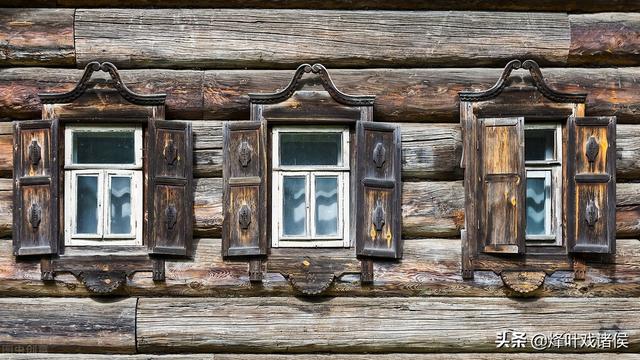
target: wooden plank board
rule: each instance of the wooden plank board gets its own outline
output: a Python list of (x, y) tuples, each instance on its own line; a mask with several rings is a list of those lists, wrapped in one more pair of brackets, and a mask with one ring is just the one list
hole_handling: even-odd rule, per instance
[[(502, 64), (513, 58), (534, 58), (542, 64), (562, 65), (566, 63), (570, 41), (569, 16), (561, 13), (466, 12), (342, 11), (220, 9), (114, 9), (107, 12), (91, 9), (77, 9), (75, 16), (75, 42), (77, 63), (82, 65), (97, 58), (107, 58), (122, 68), (152, 67), (177, 68), (201, 67), (206, 68), (292, 68), (303, 62), (321, 62), (330, 67), (415, 66), (477, 66)], [(115, 34), (108, 37), (103, 34)]]
[(0, 345), (14, 348), (30, 346), (40, 352), (67, 352), (72, 353), (83, 352), (106, 353), (136, 353), (136, 331), (135, 326), (137, 298), (120, 299), (112, 299), (99, 301), (92, 299), (23, 298), (0, 298)]
[[(360, 285), (356, 257), (348, 268), (350, 273), (342, 275), (327, 292), (327, 296), (381, 296), (478, 296), (503, 297), (512, 294), (504, 287), (501, 278), (492, 272), (476, 272), (474, 280), (463, 280), (461, 276), (461, 243), (459, 239), (412, 239), (404, 242), (404, 258), (400, 261), (377, 261), (374, 265), (374, 285), (365, 287)], [(267, 265), (263, 283), (258, 286), (250, 284), (247, 262), (222, 261), (220, 239), (194, 239), (195, 254), (193, 260), (171, 260), (166, 262), (166, 282), (153, 282), (151, 272), (138, 272), (128, 279), (123, 291), (132, 296), (185, 296), (189, 297), (270, 296), (290, 296), (296, 294), (285, 278), (279, 273), (277, 261)], [(640, 241), (633, 239), (618, 239), (617, 253), (610, 264), (589, 264), (585, 281), (574, 281), (573, 272), (559, 271), (548, 276), (544, 284), (534, 295), (541, 297), (557, 296), (564, 297), (640, 297)], [(37, 260), (17, 260), (11, 253), (11, 240), (0, 240), (0, 296), (61, 296), (85, 297), (91, 295), (72, 274), (58, 274), (53, 283), (45, 285), (40, 279), (40, 266)]]
[[(374, 69), (352, 70), (329, 68), (333, 80), (342, 91), (352, 94), (371, 94), (376, 96), (374, 117), (376, 121), (397, 122), (442, 122), (459, 123), (458, 92), (464, 90), (478, 90), (491, 88), (502, 72), (502, 68), (442, 69)], [(142, 93), (167, 92), (167, 119), (194, 119), (249, 120), (249, 99), (247, 94), (253, 92), (272, 92), (287, 85), (294, 71), (295, 65), (288, 70), (233, 70), (191, 71), (154, 69), (120, 71), (123, 80), (132, 90)], [(543, 68), (543, 74), (550, 85), (559, 90), (572, 92), (585, 91), (589, 93), (587, 100), (587, 115), (618, 116), (618, 123), (637, 123), (640, 110), (640, 83), (637, 79), (640, 68)], [(41, 116), (41, 105), (36, 93), (70, 90), (81, 77), (81, 70), (36, 68), (0, 68), (0, 119), (35, 119)], [(500, 98), (507, 109), (516, 108), (534, 113), (540, 108), (531, 105), (542, 100), (540, 94), (527, 92), (520, 97), (506, 95)], [(519, 87), (528, 82), (528, 71), (517, 71), (512, 74), (512, 84)]]
[(573, 66), (589, 64), (604, 64), (609, 63), (611, 58), (616, 57), (615, 63), (620, 66), (637, 64), (640, 56), (640, 13), (621, 14), (617, 13), (601, 13), (603, 14), (577, 15), (569, 15), (571, 26), (571, 47), (569, 53), (568, 63)]
[[(326, 299), (319, 303), (291, 297), (270, 298), (251, 297), (222, 299), (146, 298), (139, 299), (137, 320), (138, 348), (144, 352), (277, 352), (288, 353), (311, 352), (351, 353), (426, 352), (450, 352), (495, 351), (497, 332), (512, 329), (533, 335), (538, 332), (581, 333), (598, 332), (608, 328), (626, 332), (629, 336), (629, 348), (620, 352), (640, 351), (640, 332), (639, 328), (640, 300), (635, 298), (599, 298), (595, 299), (547, 298), (524, 302), (511, 299), (482, 297), (477, 298), (439, 297), (413, 298), (338, 298)], [(577, 352), (569, 348), (554, 349), (554, 352)], [(514, 353), (523, 350), (509, 348)], [(524, 351), (534, 352), (530, 347)]]
[(74, 21), (74, 9), (1, 9), (0, 14), (0, 66), (4, 67), (11, 66), (75, 66)]
[[(455, 354), (401, 353), (367, 355), (361, 354), (227, 354), (223, 353), (207, 354), (162, 354), (116, 355), (84, 354), (20, 354), (0, 354), (0, 360), (8, 359), (15, 360), (83, 359), (90, 358), (96, 360), (193, 360), (495, 360), (599, 360), (604, 357), (614, 355), (610, 353), (582, 354), (563, 354), (538, 352), (540, 353), (477, 353)], [(638, 358), (637, 354), (625, 354), (615, 353), (616, 360), (634, 360)]]

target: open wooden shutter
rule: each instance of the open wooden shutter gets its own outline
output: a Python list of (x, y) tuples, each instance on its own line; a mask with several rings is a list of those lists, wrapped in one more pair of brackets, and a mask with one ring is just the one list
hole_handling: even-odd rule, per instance
[(225, 123), (223, 144), (224, 152), (223, 158), (224, 166), (223, 170), (224, 184), (224, 213), (222, 251), (224, 257), (237, 257), (261, 255), (267, 255), (267, 241), (266, 226), (267, 204), (265, 175), (266, 161), (265, 140), (265, 129), (261, 122), (253, 121), (236, 121)]
[(616, 162), (616, 117), (570, 117), (568, 121), (568, 168), (567, 211), (568, 227), (567, 231), (569, 251), (573, 253), (597, 253), (604, 254), (615, 253), (615, 215), (616, 199), (615, 184)]
[(191, 256), (193, 217), (193, 144), (191, 126), (189, 122), (183, 122), (160, 120), (149, 121), (148, 138), (149, 178), (147, 193), (148, 224), (147, 231), (149, 247), (153, 254), (160, 254), (180, 256)]
[(402, 217), (401, 206), (401, 143), (400, 129), (397, 125), (360, 121), (357, 125), (357, 138), (358, 152), (357, 171), (358, 181), (357, 185), (356, 222), (357, 255), (374, 257), (398, 259), (402, 257), (402, 247), (401, 224)]
[(46, 121), (38, 121), (26, 121), (16, 122), (14, 126), (14, 178), (13, 241), (15, 255), (31, 255), (54, 254), (58, 252), (58, 158), (57, 150), (58, 120)]
[(526, 180), (524, 158), (524, 118), (519, 118), (491, 118), (479, 119), (478, 148), (479, 153), (480, 181), (478, 194), (479, 224), (478, 222), (479, 237), (485, 253), (525, 253), (525, 188)]

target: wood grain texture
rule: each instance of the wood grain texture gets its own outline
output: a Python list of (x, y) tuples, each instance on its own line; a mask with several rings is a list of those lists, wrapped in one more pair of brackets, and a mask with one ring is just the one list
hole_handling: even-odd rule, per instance
[(594, 65), (606, 64), (612, 61), (621, 66), (637, 64), (640, 56), (640, 13), (601, 13), (588, 15), (569, 15), (571, 26), (571, 47), (569, 53), (568, 63), (573, 66), (589, 64)]
[(0, 344), (10, 346), (30, 346), (44, 349), (43, 352), (65, 352), (74, 353), (83, 352), (106, 353), (135, 353), (136, 349), (135, 336), (136, 298), (97, 301), (92, 299), (18, 298), (1, 298), (0, 303)]
[[(490, 88), (501, 74), (501, 69), (480, 68), (464, 69), (459, 68), (441, 69), (374, 69), (350, 70), (329, 68), (332, 78), (339, 89), (351, 94), (369, 94), (376, 95), (374, 121), (395, 122), (459, 122), (458, 92), (464, 90), (480, 90)], [(287, 85), (293, 73), (295, 65), (288, 70), (224, 70), (206, 71), (150, 69), (146, 70), (120, 70), (123, 80), (132, 90), (142, 93), (167, 92), (166, 119), (192, 119), (249, 120), (249, 98), (247, 94), (253, 92), (272, 92)], [(638, 123), (640, 111), (640, 82), (638, 78), (640, 68), (543, 68), (543, 73), (550, 86), (568, 92), (585, 91), (589, 93), (587, 100), (587, 115), (618, 116), (618, 123)], [(0, 120), (17, 119), (35, 119), (41, 116), (41, 106), (37, 92), (69, 91), (79, 79), (83, 71), (66, 69), (28, 68), (0, 68)], [(517, 108), (534, 113), (537, 109), (531, 104), (541, 100), (540, 93), (528, 92), (519, 97), (509, 96), (500, 99), (507, 109)], [(529, 83), (528, 72), (517, 71), (512, 74), (511, 84), (519, 88)]]
[(66, 66), (75, 66), (74, 21), (74, 9), (1, 9), (0, 14), (0, 66)]
[[(138, 348), (145, 352), (280, 352), (284, 353), (317, 352), (381, 353), (398, 351), (411, 352), (440, 352), (495, 351), (496, 333), (506, 329), (516, 329), (531, 334), (538, 332), (561, 332), (580, 333), (597, 332), (603, 329), (618, 329), (629, 333), (629, 348), (623, 352), (640, 350), (638, 322), (640, 300), (603, 298), (595, 299), (548, 298), (532, 301), (517, 301), (501, 298), (448, 298), (438, 297), (416, 298), (332, 298), (318, 303), (290, 297), (276, 298), (250, 297), (251, 298), (219, 299), (214, 302), (204, 299), (159, 298), (141, 298), (138, 305)], [(558, 352), (571, 352), (571, 348), (559, 348)]]
[[(500, 277), (492, 272), (478, 271), (473, 280), (463, 280), (461, 276), (461, 243), (459, 239), (413, 239), (405, 241), (403, 261), (378, 261), (374, 263), (374, 283), (370, 286), (361, 286), (358, 271), (360, 263), (353, 257), (351, 263), (344, 262), (346, 273), (339, 277), (324, 295), (344, 297), (357, 296), (371, 297), (406, 296), (486, 296), (493, 297), (518, 296), (505, 287)], [(223, 261), (221, 255), (221, 239), (194, 239), (195, 254), (193, 260), (171, 260), (166, 262), (166, 282), (153, 282), (151, 272), (140, 272), (127, 279), (122, 293), (132, 296), (238, 297), (255, 296), (289, 296), (298, 294), (277, 270), (286, 272), (285, 262), (301, 256), (273, 254), (273, 261), (266, 264), (267, 271), (261, 284), (252, 284), (249, 279), (248, 264), (243, 261)], [(539, 297), (559, 296), (564, 297), (640, 297), (640, 241), (633, 239), (618, 239), (617, 253), (610, 264), (589, 263), (584, 281), (575, 281), (573, 272), (559, 271), (547, 276), (544, 285), (534, 293)], [(11, 253), (11, 240), (0, 240), (0, 296), (24, 296), (85, 297), (91, 295), (82, 284), (71, 274), (59, 274), (51, 284), (45, 284), (40, 279), (40, 266), (37, 260), (16, 260)]]
[[(402, 353), (380, 354), (373, 355), (369, 354), (248, 354), (226, 354), (222, 353), (208, 354), (161, 354), (115, 355), (87, 354), (44, 354), (40, 353), (32, 354), (26, 353), (0, 354), (0, 360), (10, 359), (14, 360), (85, 359), (89, 357), (95, 360), (125, 360), (129, 359), (134, 360), (373, 360), (495, 360), (598, 360), (604, 357), (614, 355), (611, 353), (577, 354), (539, 353), (472, 353), (456, 354)], [(621, 360), (637, 360), (637, 354), (626, 354), (616, 353), (614, 358)]]
[[(114, 9), (107, 12), (90, 9), (77, 9), (75, 16), (75, 38), (77, 63), (81, 66), (97, 58), (108, 58), (120, 68), (154, 67), (185, 68), (191, 67), (214, 68), (292, 68), (303, 62), (320, 62), (330, 67), (415, 66), (470, 66), (497, 65), (514, 58), (534, 58), (542, 64), (560, 65), (566, 63), (570, 41), (569, 21), (567, 14), (549, 13), (436, 12), (391, 12), (282, 10), (212, 9), (201, 10), (185, 9), (168, 10), (164, 9)], [(107, 38), (103, 34), (115, 34)]]

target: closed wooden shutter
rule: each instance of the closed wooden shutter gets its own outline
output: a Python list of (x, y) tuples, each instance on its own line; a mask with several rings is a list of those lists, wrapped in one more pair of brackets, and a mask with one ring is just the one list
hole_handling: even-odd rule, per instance
[(266, 228), (267, 203), (265, 173), (266, 163), (265, 138), (265, 129), (261, 122), (253, 121), (237, 121), (225, 123), (223, 144), (224, 150), (223, 160), (224, 164), (223, 172), (224, 182), (224, 214), (222, 250), (224, 257), (238, 257), (260, 255), (266, 255), (268, 250)]
[(147, 233), (151, 253), (180, 256), (191, 256), (192, 245), (193, 209), (193, 162), (192, 158), (193, 148), (191, 125), (187, 122), (183, 122), (160, 120), (151, 120), (149, 124), (148, 138), (149, 178), (147, 193), (148, 222)]
[(477, 225), (484, 253), (525, 253), (525, 182), (526, 184), (524, 157), (524, 118), (485, 118), (480, 120), (478, 140), (480, 182), (478, 196), (479, 221)]
[(57, 144), (58, 132), (58, 120), (42, 121), (26, 121), (16, 122), (14, 126), (14, 179), (13, 240), (15, 255), (31, 255), (54, 254), (58, 252), (58, 224), (59, 220), (58, 211), (58, 148)]
[(570, 117), (568, 121), (568, 172), (567, 211), (568, 227), (567, 231), (569, 251), (575, 253), (597, 253), (604, 254), (615, 253), (615, 214), (616, 200), (615, 183), (616, 161), (616, 117)]
[(358, 122), (357, 129), (357, 174), (358, 178), (356, 199), (356, 241), (357, 255), (362, 256), (398, 259), (402, 257), (402, 247), (401, 224), (402, 219), (401, 204), (401, 140), (400, 129), (397, 125), (371, 122)]

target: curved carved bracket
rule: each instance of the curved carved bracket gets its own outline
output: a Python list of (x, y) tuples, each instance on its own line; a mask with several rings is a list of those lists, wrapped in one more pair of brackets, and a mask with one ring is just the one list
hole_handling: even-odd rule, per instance
[(42, 209), (39, 203), (35, 202), (33, 203), (32, 203), (28, 211), (28, 220), (34, 230), (38, 228), (41, 222), (42, 218)]
[(39, 163), (41, 159), (41, 148), (36, 139), (33, 139), (31, 143), (28, 148), (28, 154), (29, 160), (32, 166), (37, 166)]
[(125, 284), (127, 275), (125, 271), (79, 271), (78, 277), (83, 283), (87, 289), (96, 294), (105, 295), (113, 293)]
[(305, 73), (313, 73), (319, 76), (322, 86), (331, 96), (336, 102), (350, 106), (371, 106), (374, 104), (375, 96), (369, 95), (349, 95), (344, 93), (337, 89), (330, 76), (326, 68), (320, 64), (308, 65), (310, 64), (302, 64), (297, 69), (291, 81), (283, 90), (273, 93), (255, 94), (249, 94), (250, 99), (252, 104), (273, 104), (283, 102), (289, 98), (301, 87), (300, 80)]
[(519, 294), (524, 295), (529, 295), (541, 287), (546, 277), (546, 273), (542, 271), (503, 271), (500, 275), (505, 286)]
[(516, 59), (509, 62), (505, 67), (499, 79), (490, 89), (483, 91), (463, 91), (458, 93), (461, 101), (466, 101), (475, 102), (491, 100), (499, 96), (507, 85), (507, 80), (513, 71), (521, 68), (529, 71), (533, 84), (540, 93), (546, 98), (554, 102), (567, 103), (582, 103), (586, 102), (587, 93), (567, 93), (558, 91), (551, 88), (547, 85), (540, 70), (539, 65), (533, 60), (527, 60), (523, 62)]
[(103, 71), (108, 73), (113, 81), (114, 87), (124, 99), (133, 104), (150, 106), (159, 105), (164, 105), (167, 94), (153, 94), (145, 95), (136, 93), (132, 91), (125, 85), (121, 79), (116, 66), (109, 62), (101, 62), (94, 61), (87, 64), (80, 80), (72, 90), (64, 93), (43, 93), (38, 95), (43, 104), (66, 103), (72, 102), (82, 96), (88, 88), (90, 79), (93, 73), (97, 71)]

